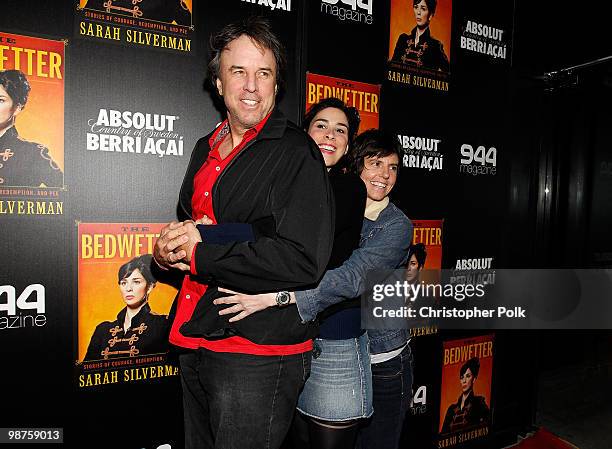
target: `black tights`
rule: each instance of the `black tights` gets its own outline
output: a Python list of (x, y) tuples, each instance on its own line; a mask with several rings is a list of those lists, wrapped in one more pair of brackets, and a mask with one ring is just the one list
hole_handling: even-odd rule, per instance
[(296, 412), (294, 418), (288, 440), (289, 445), (283, 447), (294, 449), (354, 449), (358, 428), (358, 420), (346, 422), (335, 422), (319, 421)]
[(323, 422), (313, 419), (309, 419), (309, 428), (310, 444), (311, 448), (322, 449), (354, 449), (358, 429), (358, 425), (357, 421), (341, 422)]

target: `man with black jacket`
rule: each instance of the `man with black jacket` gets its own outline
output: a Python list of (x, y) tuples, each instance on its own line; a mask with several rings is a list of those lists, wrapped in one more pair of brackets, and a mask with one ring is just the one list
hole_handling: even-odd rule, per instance
[[(243, 23), (227, 25), (210, 40), (213, 57), (209, 65), (211, 77), (226, 106), (227, 119), (209, 135), (199, 140), (192, 154), (179, 198), (180, 208), (190, 220), (171, 223), (162, 230), (155, 249), (155, 260), (162, 267), (184, 270), (186, 275), (177, 298), (177, 309), (170, 335), (170, 342), (189, 350), (180, 356), (185, 418), (185, 448), (214, 448), (244, 447), (279, 448), (291, 422), (299, 391), (309, 373), (312, 329), (302, 323), (295, 307), (286, 305), (290, 299), (286, 291), (315, 285), (323, 274), (331, 249), (333, 234), (332, 195), (320, 152), (312, 140), (301, 130), (289, 122), (274, 106), (283, 59), (281, 43), (262, 19), (249, 19)], [(219, 296), (218, 287), (255, 293), (277, 291), (277, 305), (238, 323), (229, 323), (226, 315), (220, 317), (212, 301)], [(241, 228), (246, 237), (210, 242), (205, 231), (202, 239), (193, 221), (207, 215), (220, 230)]]

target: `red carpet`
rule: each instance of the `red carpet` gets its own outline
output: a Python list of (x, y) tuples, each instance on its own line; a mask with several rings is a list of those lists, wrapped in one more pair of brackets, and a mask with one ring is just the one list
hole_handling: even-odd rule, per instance
[(580, 449), (575, 446), (563, 440), (544, 429), (540, 428), (534, 435), (528, 437), (515, 446), (512, 446), (512, 449)]

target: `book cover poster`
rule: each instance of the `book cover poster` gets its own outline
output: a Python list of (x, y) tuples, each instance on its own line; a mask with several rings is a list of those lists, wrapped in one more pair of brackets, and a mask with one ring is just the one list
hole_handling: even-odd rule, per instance
[(59, 201), (64, 183), (64, 86), (65, 61), (64, 52), (65, 42), (15, 34), (0, 32), (0, 201), (0, 215), (63, 215), (63, 202)]
[[(413, 228), (412, 245), (423, 244), (424, 248), (413, 248), (411, 251), (411, 256), (407, 263), (405, 274), (405, 279), (410, 283), (417, 284), (421, 283), (428, 284), (439, 284), (441, 277), (442, 243), (443, 219), (431, 220), (416, 220), (412, 220)], [(424, 336), (435, 335), (438, 333), (438, 328), (436, 323), (431, 320), (415, 320), (414, 324), (410, 329), (410, 334), (411, 338)], [(424, 249), (424, 263), (420, 269), (414, 267), (414, 262), (419, 263), (419, 258), (423, 256)]]
[(449, 91), (451, 36), (452, 0), (391, 0), (388, 66), (387, 80), (397, 84), (426, 90)]
[(423, 268), (426, 270), (442, 269), (442, 253), (443, 229), (444, 219), (426, 220), (412, 219), (413, 231), (412, 244), (423, 243), (427, 254)]
[(151, 268), (153, 247), (161, 229), (164, 225), (160, 223), (78, 223), (78, 343), (77, 368), (78, 386), (82, 388), (117, 383), (139, 381), (178, 374), (175, 367), (167, 364), (168, 338), (170, 323), (167, 318), (176, 293), (175, 288), (157, 281), (152, 275)]
[(491, 392), (494, 350), (494, 334), (443, 342), (443, 357), (442, 366), (438, 447), (450, 447), (470, 441), (484, 438), (489, 434), (491, 421)]
[(356, 108), (359, 112), (361, 121), (358, 134), (366, 130), (379, 127), (380, 85), (370, 84), (306, 72), (306, 113), (312, 105), (326, 98), (334, 97), (343, 101), (347, 106)]
[(133, 0), (79, 0), (76, 6), (75, 27), (75, 36), (88, 40), (119, 44), (139, 48), (145, 48), (164, 51), (189, 54), (192, 50), (194, 31), (192, 13), (193, 7), (192, 0), (157, 0), (153, 1)]

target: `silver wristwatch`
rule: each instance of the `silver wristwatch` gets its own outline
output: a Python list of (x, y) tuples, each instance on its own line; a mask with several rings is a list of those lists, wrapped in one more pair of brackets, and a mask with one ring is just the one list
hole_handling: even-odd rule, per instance
[(283, 307), (287, 306), (290, 302), (291, 297), (290, 296), (289, 292), (285, 291), (281, 291), (277, 293), (276, 298), (276, 302), (278, 307)]

